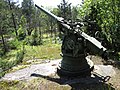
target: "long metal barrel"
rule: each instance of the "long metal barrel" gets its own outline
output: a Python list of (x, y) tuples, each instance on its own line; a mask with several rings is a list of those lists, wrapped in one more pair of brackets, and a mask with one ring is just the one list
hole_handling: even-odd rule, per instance
[(49, 11), (48, 11), (45, 9), (35, 4), (35, 6), (45, 13), (46, 14), (53, 18), (54, 19), (60, 22), (63, 20), (65, 20), (61, 17), (59, 17), (55, 15)]

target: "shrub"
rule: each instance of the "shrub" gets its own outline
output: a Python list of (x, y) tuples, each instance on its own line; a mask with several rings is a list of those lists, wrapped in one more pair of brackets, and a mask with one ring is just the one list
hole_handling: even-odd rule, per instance
[(26, 34), (24, 28), (20, 25), (19, 29), (18, 30), (18, 40), (24, 40), (26, 36)]
[(24, 50), (21, 50), (17, 52), (16, 57), (16, 64), (21, 63), (22, 63), (22, 61), (24, 57)]
[(7, 67), (7, 62), (2, 60), (1, 58), (0, 60), (0, 78), (5, 75), (6, 65)]
[(4, 53), (2, 49), (0, 49), (0, 57), (4, 55)]
[(31, 34), (31, 36), (27, 36), (25, 39), (25, 44), (28, 44), (32, 46), (35, 45), (33, 46), (41, 45), (42, 44), (42, 40), (41, 40), (37, 30), (33, 30)]
[(30, 36), (26, 36), (25, 41), (24, 39), (24, 44), (27, 45), (29, 45), (31, 41), (30, 40)]
[(0, 60), (0, 67), (3, 71), (6, 67), (7, 62), (2, 60), (1, 58)]
[(9, 48), (12, 49), (17, 49), (20, 45), (21, 44), (16, 38), (12, 40), (9, 42)]

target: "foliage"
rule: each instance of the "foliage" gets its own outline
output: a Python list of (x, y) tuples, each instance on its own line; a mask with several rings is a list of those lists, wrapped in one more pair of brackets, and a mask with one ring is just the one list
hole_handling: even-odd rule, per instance
[(61, 2), (59, 6), (58, 4), (59, 12), (59, 14), (58, 15), (66, 19), (67, 20), (71, 19), (71, 3), (69, 3), (64, 0), (62, 0), (62, 4)]
[(0, 35), (3, 34), (8, 33), (8, 31), (11, 25), (10, 18), (11, 18), (9, 8), (8, 10), (8, 6), (7, 3), (3, 0), (1, 0), (0, 3), (0, 17), (1, 15), (0, 22), (0, 28), (1, 26), (0, 31)]
[(24, 28), (23, 29), (22, 25), (20, 25), (18, 31), (18, 40), (24, 40), (25, 36), (26, 36)]
[(25, 55), (24, 60), (29, 60), (33, 59), (31, 60), (36, 59), (41, 59), (45, 60), (46, 59), (51, 59), (49, 60), (54, 59), (62, 58), (60, 56), (60, 45), (58, 44), (50, 44), (50, 42), (44, 42), (46, 43), (40, 46), (25, 46), (26, 51)]
[[(12, 29), (14, 29), (14, 31), (17, 37), (18, 33), (17, 32), (17, 24), (16, 21), (17, 23), (16, 19), (16, 15), (15, 14), (17, 10), (15, 9), (19, 7), (15, 5), (16, 3), (17, 2), (12, 2), (12, 0), (7, 0), (9, 6), (9, 10), (11, 15), (12, 27), (11, 25)], [(13, 28), (13, 27), (14, 27), (15, 28)]]
[(7, 3), (3, 0), (1, 0), (0, 3), (0, 18), (1, 16), (0, 21), (0, 32), (1, 42), (0, 43), (2, 43), (2, 45), (0, 45), (1, 46), (2, 46), (3, 53), (1, 54), (4, 54), (8, 51), (7, 46), (7, 44), (4, 37), (5, 34), (8, 34), (10, 27), (10, 13), (8, 9), (8, 5), (5, 4)]
[(24, 57), (24, 51), (22, 50), (20, 51), (18, 51), (16, 55), (16, 64), (22, 63), (22, 61)]
[(33, 27), (34, 28), (33, 24), (34, 25), (33, 21), (35, 17), (34, 18), (35, 14), (34, 4), (33, 0), (23, 0), (22, 5), (22, 14), (26, 16), (25, 17), (27, 22), (27, 27), (28, 35), (30, 35), (32, 31)]
[(78, 7), (77, 6), (75, 7), (76, 6), (72, 7), (72, 12), (71, 10), (72, 15), (70, 16), (72, 16), (72, 20), (75, 21), (76, 21), (76, 20), (78, 17)]
[[(25, 50), (23, 45), (22, 50), (21, 47), (20, 46), (22, 42), (20, 43), (19, 41), (19, 46), (16, 45), (15, 47), (18, 49), (21, 49), (21, 50), (10, 50), (10, 51), (6, 53), (7, 54), (1, 57), (0, 58), (0, 69), (2, 69), (2, 71), (0, 75), (0, 77), (4, 75), (9, 69), (16, 65), (21, 63), (24, 57), (24, 52)], [(15, 43), (18, 44), (18, 43), (17, 39)]]
[(0, 51), (0, 57), (4, 55), (4, 52), (1, 48)]
[[(83, 7), (81, 11), (81, 16), (82, 14), (83, 18), (86, 16), (88, 16), (90, 20), (91, 18), (93, 22), (95, 20), (96, 22), (95, 23), (100, 27), (102, 31), (101, 32), (103, 38), (106, 38), (106, 41), (107, 45), (105, 45), (109, 47), (107, 48), (112, 48), (116, 51), (120, 51), (120, 47), (119, 49), (120, 43), (119, 44), (120, 40), (119, 42), (120, 38), (119, 36), (120, 30), (119, 31), (120, 24), (119, 26), (120, 22), (120, 19), (119, 21), (120, 16), (119, 13), (119, 9), (120, 1), (118, 0), (105, 0), (107, 1), (103, 0), (85, 0)], [(108, 40), (109, 42), (108, 44), (107, 42)]]
[(21, 44), (18, 40), (17, 38), (14, 39), (8, 42), (9, 44), (9, 49), (12, 50), (19, 49), (21, 45)]
[(33, 46), (42, 45), (42, 41), (38, 32), (38, 30), (33, 30), (31, 34), (31, 36), (27, 36), (24, 41), (24, 42), (26, 45), (30, 45), (32, 46), (35, 45)]
[(4, 75), (8, 69), (9, 69), (14, 66), (13, 62), (8, 62), (7, 60), (3, 61), (4, 60), (0, 59), (0, 67), (2, 71), (0, 73), (0, 77), (4, 76)]
[(16, 87), (15, 86), (20, 82), (16, 80), (13, 81), (1, 81), (0, 84), (0, 89), (3, 90), (20, 90)]
[(37, 30), (33, 30), (31, 34), (31, 45), (39, 45), (39, 42), (38, 44), (39, 40)]

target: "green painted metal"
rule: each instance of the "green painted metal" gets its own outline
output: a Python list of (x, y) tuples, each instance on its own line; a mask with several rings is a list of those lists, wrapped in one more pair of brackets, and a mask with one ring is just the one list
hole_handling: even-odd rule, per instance
[(64, 33), (64, 36), (61, 50), (62, 54), (62, 60), (57, 70), (58, 75), (63, 76), (86, 76), (90, 75), (90, 74), (93, 69), (94, 65), (93, 64), (91, 60), (90, 62), (90, 60), (86, 58), (88, 52), (86, 51), (89, 51), (94, 54), (97, 54), (103, 57), (106, 57), (107, 53), (106, 50), (107, 49), (103, 47), (99, 41), (83, 32), (80, 27), (83, 26), (79, 23), (75, 22), (74, 24), (69, 22), (65, 20), (63, 19), (65, 18), (58, 17), (52, 13), (48, 11), (43, 8), (36, 5), (34, 5), (49, 16), (56, 20), (61, 27), (61, 29), (60, 31)]

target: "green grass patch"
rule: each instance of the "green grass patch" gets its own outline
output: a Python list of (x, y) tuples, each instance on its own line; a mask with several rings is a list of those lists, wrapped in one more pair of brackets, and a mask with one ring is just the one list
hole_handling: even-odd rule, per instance
[(1, 81), (0, 84), (0, 90), (20, 90), (18, 86), (19, 81)]
[(40, 78), (33, 79), (28, 82), (20, 81), (4, 81), (0, 82), (0, 90), (70, 90), (71, 89), (70, 86), (66, 86), (68, 87), (60, 85), (54, 82), (52, 82), (43, 78), (39, 77)]
[[(10, 69), (16, 65), (20, 63), (20, 58), (19, 60), (20, 55), (21, 55), (19, 50), (12, 50), (8, 52), (7, 51), (6, 55), (5, 55), (2, 57), (0, 57), (0, 69), (1, 69), (0, 73), (0, 77), (1, 77)], [(19, 56), (19, 57), (18, 58), (18, 56)]]
[(26, 50), (25, 53), (24, 60), (31, 60), (36, 58), (39, 59), (44, 59), (42, 60), (47, 59), (52, 60), (53, 59), (57, 59), (62, 58), (60, 56), (60, 52), (61, 50), (60, 49), (61, 45), (57, 44), (45, 44), (47, 45), (33, 46), (27, 46), (26, 44), (25, 49)]
[(2, 68), (4, 70), (9, 68), (10, 66), (11, 68), (10, 63), (14, 61), (15, 61), (16, 56), (15, 58), (16, 54), (17, 51), (15, 50), (11, 50), (11, 51), (7, 53), (7, 54), (0, 58), (0, 68)]
[[(25, 45), (23, 47), (23, 41), (19, 41), (15, 39), (12, 39), (16, 41), (14, 42), (15, 41), (10, 41), (12, 42), (11, 45), (11, 46), (15, 46), (16, 48), (9, 50), (9, 52), (8, 52), (4, 55), (1, 57), (0, 58), (0, 69), (3, 71), (0, 71), (1, 73), (0, 72), (0, 77), (4, 75), (6, 72), (11, 71), (12, 71), (12, 70), (12, 66), (13, 67), (19, 64), (22, 65), (28, 65), (33, 64), (37, 63), (36, 64), (42, 61), (43, 60), (47, 60), (45, 59), (50, 60), (57, 59), (61, 58), (60, 54), (61, 50), (61, 44), (56, 43), (58, 44), (53, 43), (54, 40), (51, 38), (46, 39), (48, 38), (44, 39), (43, 38), (43, 43), (44, 44), (35, 46)], [(17, 69), (15, 68), (13, 71), (16, 70), (23, 68), (27, 66), (20, 66), (22, 67), (18, 67)], [(34, 62), (27, 63), (27, 61), (32, 61)]]

